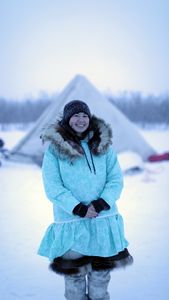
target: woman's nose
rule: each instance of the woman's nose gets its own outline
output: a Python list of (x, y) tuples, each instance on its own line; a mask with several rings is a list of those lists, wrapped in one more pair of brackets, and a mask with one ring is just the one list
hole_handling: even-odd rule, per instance
[(84, 120), (83, 117), (79, 117), (78, 121), (81, 122), (85, 121)]

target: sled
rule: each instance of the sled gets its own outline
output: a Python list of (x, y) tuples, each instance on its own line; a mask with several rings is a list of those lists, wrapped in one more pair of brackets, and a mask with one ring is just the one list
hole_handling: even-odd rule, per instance
[(169, 152), (167, 152), (160, 154), (156, 154), (149, 156), (148, 161), (153, 162), (158, 162), (166, 160), (169, 160)]

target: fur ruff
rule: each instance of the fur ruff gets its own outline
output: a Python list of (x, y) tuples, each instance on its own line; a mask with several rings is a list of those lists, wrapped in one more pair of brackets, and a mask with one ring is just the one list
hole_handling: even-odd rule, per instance
[(125, 267), (130, 265), (133, 263), (133, 259), (127, 249), (124, 249), (124, 250), (118, 253), (117, 255), (109, 257), (104, 257), (86, 256), (76, 259), (64, 259), (61, 257), (55, 258), (51, 264), (49, 266), (50, 270), (61, 275), (67, 275), (76, 274), (80, 273), (80, 267), (84, 266), (88, 264), (91, 264), (92, 268), (92, 270), (99, 271), (105, 270), (109, 270), (111, 271), (118, 268), (125, 268)]
[[(41, 136), (43, 143), (47, 141), (51, 143), (56, 151), (57, 155), (62, 159), (67, 159), (71, 162), (79, 158), (83, 155), (83, 151), (77, 138), (72, 130), (67, 130), (61, 126), (59, 121), (49, 126), (45, 131), (43, 135)], [(88, 134), (88, 144), (91, 151), (94, 155), (99, 155), (104, 154), (107, 150), (110, 144), (112, 144), (112, 132), (111, 128), (109, 124), (105, 123), (105, 121), (94, 116), (93, 115), (90, 122), (90, 126)]]
[(61, 275), (65, 275), (78, 274), (80, 271), (80, 267), (81, 267), (90, 263), (91, 263), (91, 257), (87, 256), (83, 256), (83, 257), (76, 259), (64, 259), (61, 257), (55, 258), (51, 264), (50, 263), (49, 267), (52, 271)]
[(133, 262), (133, 258), (130, 254), (127, 249), (124, 249), (124, 250), (118, 253), (117, 255), (109, 257), (93, 257), (92, 265), (92, 269), (96, 271), (105, 270), (110, 269), (108, 270), (112, 270), (123, 267), (124, 268), (127, 266), (131, 265)]

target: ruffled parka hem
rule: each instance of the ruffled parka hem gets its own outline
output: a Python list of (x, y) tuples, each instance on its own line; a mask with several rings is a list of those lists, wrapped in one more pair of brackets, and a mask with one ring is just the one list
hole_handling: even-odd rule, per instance
[(65, 259), (61, 257), (55, 258), (51, 264), (49, 266), (50, 270), (61, 275), (69, 275), (76, 274), (80, 273), (80, 268), (88, 264), (91, 264), (92, 270), (97, 271), (109, 270), (111, 271), (115, 269), (123, 267), (124, 268), (127, 266), (131, 265), (133, 263), (133, 259), (128, 250), (125, 248), (124, 250), (113, 256), (109, 257), (89, 256), (84, 256), (80, 258), (76, 259)]

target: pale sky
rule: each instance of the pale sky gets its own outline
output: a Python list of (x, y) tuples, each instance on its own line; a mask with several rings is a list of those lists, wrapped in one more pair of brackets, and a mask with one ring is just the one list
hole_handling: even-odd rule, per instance
[(157, 94), (169, 91), (169, 0), (163, 0), (91, 0), (9, 0), (0, 0), (0, 96), (20, 99), (31, 95), (36, 96), (42, 91), (52, 94), (63, 89), (68, 82), (77, 74), (85, 75), (101, 92), (109, 90), (115, 93), (119, 91), (138, 91)]

